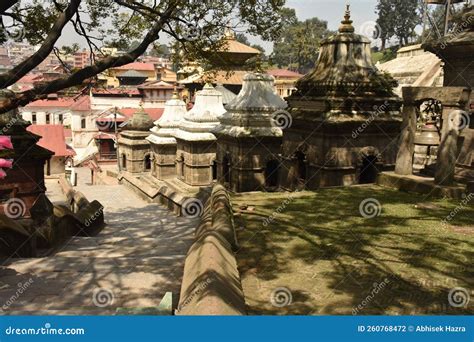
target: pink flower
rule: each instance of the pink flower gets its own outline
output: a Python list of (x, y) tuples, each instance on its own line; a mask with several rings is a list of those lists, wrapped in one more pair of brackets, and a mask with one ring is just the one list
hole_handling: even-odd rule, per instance
[(5, 149), (13, 149), (13, 144), (12, 146), (11, 138), (8, 136), (0, 136), (0, 150)]
[(6, 177), (6, 173), (1, 167), (0, 169), (0, 179), (2, 179)]
[(8, 160), (0, 158), (0, 167), (5, 168), (12, 168), (13, 164), (13, 160)]

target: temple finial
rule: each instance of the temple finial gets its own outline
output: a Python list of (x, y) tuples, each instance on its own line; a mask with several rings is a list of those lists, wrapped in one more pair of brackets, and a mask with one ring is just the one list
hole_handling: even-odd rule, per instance
[(172, 97), (172, 99), (179, 99), (177, 88), (177, 86), (175, 83)]
[(353, 21), (350, 19), (351, 15), (350, 10), (350, 6), (348, 3), (346, 6), (346, 9), (343, 22), (342, 20), (341, 22), (341, 26), (339, 28), (339, 32), (342, 33), (353, 33), (355, 30), (353, 26), (352, 25)]

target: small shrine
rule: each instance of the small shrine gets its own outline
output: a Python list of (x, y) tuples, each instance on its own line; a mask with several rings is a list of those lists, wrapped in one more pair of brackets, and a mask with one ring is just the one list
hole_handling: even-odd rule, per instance
[(217, 138), (217, 170), (218, 180), (232, 190), (236, 192), (271, 190), (278, 188), (278, 175), (280, 162), (279, 157), (282, 138), (282, 129), (274, 124), (273, 120), (278, 111), (286, 109), (287, 103), (274, 93), (274, 79), (271, 75), (260, 73), (249, 73), (244, 77), (242, 89), (235, 99), (226, 105), (227, 112), (219, 118), (221, 124), (213, 131)]
[(151, 134), (146, 138), (150, 143), (153, 154), (154, 166), (152, 172), (153, 176), (160, 180), (171, 178), (176, 176), (176, 161), (177, 141), (174, 137), (181, 121), (183, 119), (186, 112), (186, 103), (180, 99), (176, 90), (176, 88), (172, 98), (166, 102), (163, 114), (159, 120), (155, 121), (155, 126), (150, 130)]
[(209, 186), (217, 176), (216, 151), (216, 136), (211, 132), (219, 123), (219, 118), (226, 112), (222, 102), (222, 94), (214, 89), (211, 84), (206, 84), (203, 89), (197, 92), (194, 107), (186, 113), (176, 133), (175, 137), (177, 141), (177, 177), (188, 185), (195, 186)]
[[(53, 156), (53, 152), (39, 146), (37, 144), (41, 137), (26, 130), (31, 123), (23, 120), (19, 114), (17, 109), (16, 109), (0, 115), (0, 135), (10, 136), (13, 148), (0, 150), (0, 158), (9, 159), (13, 159), (13, 168), (6, 170), (6, 176), (0, 181), (0, 213), (14, 219), (31, 218), (30, 210), (40, 196), (45, 194), (44, 171), (45, 163)], [(14, 94), (8, 90), (2, 90), (0, 94), (0, 101), (5, 101)]]
[(280, 185), (286, 189), (315, 189), (319, 187), (347, 185), (374, 182), (379, 171), (394, 169), (401, 123), (400, 109), (401, 101), (392, 91), (396, 83), (392, 77), (377, 70), (371, 59), (370, 39), (355, 33), (348, 7), (338, 33), (322, 41), (319, 56), (314, 70), (303, 77), (296, 84), (297, 90), (287, 98), (289, 104), (288, 117), (290, 124), (283, 129), (282, 165), (280, 175)]
[(149, 131), (154, 125), (152, 120), (143, 108), (144, 107), (140, 105), (139, 109), (134, 113), (131, 120), (127, 124), (124, 131), (122, 131), (118, 140), (119, 154), (120, 158), (119, 162), (121, 171), (124, 171), (132, 173), (139, 173), (151, 171), (152, 165), (152, 156), (150, 148), (150, 143), (146, 139), (149, 135)]

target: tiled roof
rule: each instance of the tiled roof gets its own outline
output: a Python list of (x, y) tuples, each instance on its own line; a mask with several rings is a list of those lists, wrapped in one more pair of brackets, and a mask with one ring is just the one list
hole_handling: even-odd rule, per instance
[(238, 41), (234, 39), (227, 39), (222, 49), (220, 49), (224, 52), (236, 53), (255, 54), (260, 54), (261, 52), (260, 50), (253, 48)]
[(89, 111), (91, 108), (90, 97), (88, 96), (80, 96), (79, 98), (75, 99), (75, 100), (71, 106), (70, 108), (71, 110), (80, 111)]
[(130, 95), (128, 96), (140, 95), (140, 93), (137, 88), (126, 88), (119, 87), (115, 88), (106, 89), (102, 88), (97, 88), (92, 90), (92, 94), (97, 95), (105, 95), (103, 96), (110, 95), (125, 95), (123, 96)]
[(71, 98), (60, 98), (56, 99), (47, 99), (37, 100), (30, 103), (25, 106), (25, 108), (38, 107), (56, 107), (67, 108), (74, 104), (74, 100)]
[(53, 152), (55, 156), (74, 156), (75, 152), (66, 145), (65, 141), (65, 137), (64, 126), (60, 125), (31, 125), (26, 129), (29, 131), (42, 137), (41, 138), (38, 143), (38, 145), (49, 150)]
[[(219, 71), (216, 73), (209, 74), (214, 78), (210, 79), (213, 84), (234, 85), (241, 85), (243, 82), (243, 77), (249, 72), (242, 70), (233, 71), (228, 73), (225, 71)], [(179, 83), (185, 84), (194, 83), (205, 83), (205, 80), (209, 78), (203, 74), (199, 75), (192, 75), (187, 78), (180, 81)]]
[(116, 76), (120, 78), (124, 77), (137, 78), (147, 78), (148, 76), (142, 72), (135, 70), (127, 70)]
[(278, 77), (286, 77), (299, 78), (305, 75), (303, 75), (293, 71), (285, 69), (270, 69), (272, 70), (268, 70), (267, 73), (277, 78)]
[[(150, 117), (153, 121), (155, 121), (159, 119), (162, 115), (164, 110), (164, 108), (144, 108), (144, 110)], [(137, 110), (137, 108), (122, 108), (118, 110), (120, 111), (119, 112), (126, 116), (130, 119)]]
[(119, 67), (113, 68), (116, 69), (128, 70), (147, 71), (153, 71), (156, 69), (155, 68), (153, 63), (148, 63), (134, 62)]
[(140, 89), (174, 89), (174, 85), (170, 83), (162, 81), (149, 81), (137, 87)]

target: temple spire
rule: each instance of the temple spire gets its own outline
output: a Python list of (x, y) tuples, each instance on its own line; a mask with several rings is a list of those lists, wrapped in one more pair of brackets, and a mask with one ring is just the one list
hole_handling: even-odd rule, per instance
[(352, 25), (353, 21), (350, 18), (350, 6), (348, 3), (347, 5), (343, 21), (341, 21), (341, 24), (339, 28), (339, 32), (342, 33), (353, 33), (355, 30), (353, 26)]

